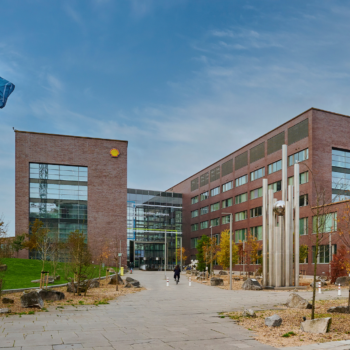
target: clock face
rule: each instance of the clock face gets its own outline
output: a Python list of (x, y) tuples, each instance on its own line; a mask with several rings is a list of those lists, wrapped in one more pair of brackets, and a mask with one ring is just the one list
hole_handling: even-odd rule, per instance
[(119, 150), (118, 150), (114, 148), (115, 149), (111, 149), (110, 152), (111, 156), (114, 157), (118, 157), (120, 154)]

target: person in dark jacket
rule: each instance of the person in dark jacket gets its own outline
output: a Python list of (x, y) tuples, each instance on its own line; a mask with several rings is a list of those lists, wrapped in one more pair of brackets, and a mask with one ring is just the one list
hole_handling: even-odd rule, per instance
[(180, 269), (179, 265), (176, 265), (175, 269), (174, 270), (174, 278), (175, 282), (177, 279), (177, 282), (179, 282), (181, 269)]

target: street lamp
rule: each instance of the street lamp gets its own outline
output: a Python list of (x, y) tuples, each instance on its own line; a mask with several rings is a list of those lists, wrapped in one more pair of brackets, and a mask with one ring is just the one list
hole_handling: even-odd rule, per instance
[(232, 290), (232, 230), (233, 214), (231, 213), (221, 213), (225, 215), (230, 215), (230, 276), (230, 290)]
[(211, 245), (210, 249), (211, 255), (210, 260), (211, 258), (210, 263), (210, 275), (212, 275), (212, 226), (210, 226), (211, 232)]

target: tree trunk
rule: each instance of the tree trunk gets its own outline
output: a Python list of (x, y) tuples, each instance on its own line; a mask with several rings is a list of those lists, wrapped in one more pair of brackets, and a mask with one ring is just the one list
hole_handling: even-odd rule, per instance
[[(312, 308), (311, 319), (314, 319), (315, 311), (315, 307), (316, 289), (316, 282), (317, 266), (318, 250), (319, 242), (318, 237), (318, 232), (316, 234), (316, 240), (315, 253), (314, 270), (313, 283), (313, 287), (312, 304)], [(318, 228), (316, 229), (318, 230)]]

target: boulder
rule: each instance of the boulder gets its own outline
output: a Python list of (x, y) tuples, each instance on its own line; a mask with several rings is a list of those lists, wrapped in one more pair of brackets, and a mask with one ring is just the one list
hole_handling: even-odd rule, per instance
[(327, 310), (328, 313), (340, 313), (349, 314), (350, 312), (349, 308), (346, 306), (334, 306), (336, 307), (332, 307)]
[(329, 332), (332, 320), (331, 316), (328, 318), (322, 318), (310, 320), (307, 320), (303, 322), (301, 322), (301, 331), (307, 332), (310, 333), (319, 333), (323, 334)]
[(345, 276), (341, 277), (338, 277), (335, 282), (335, 285), (339, 285), (340, 284), (342, 286), (349, 286), (350, 278), (349, 276)]
[(212, 277), (210, 280), (211, 286), (223, 286), (224, 284), (224, 283), (223, 279), (216, 277)]
[(65, 299), (65, 297), (64, 293), (50, 289), (42, 289), (38, 291), (40, 296), (43, 300), (56, 301)]
[(135, 281), (134, 279), (130, 277), (126, 277), (126, 282), (130, 282)]
[(7, 308), (0, 308), (0, 314), (2, 314), (9, 313), (9, 309)]
[(118, 275), (118, 283), (119, 285), (123, 285), (124, 283), (124, 282), (120, 275), (118, 274), (116, 275), (112, 275), (109, 282), (108, 283), (108, 284), (115, 285), (116, 285), (117, 277)]
[(94, 279), (95, 280), (91, 280), (89, 285), (89, 289), (93, 288), (97, 288), (100, 287), (100, 283), (99, 281)]
[(290, 308), (307, 309), (311, 309), (312, 307), (312, 305), (306, 300), (299, 295), (295, 293), (291, 293), (287, 301), (286, 306)]
[(282, 318), (278, 315), (276, 314), (265, 318), (265, 325), (271, 327), (279, 327), (282, 323)]
[(25, 308), (32, 308), (36, 307), (41, 308), (45, 305), (44, 304), (43, 300), (38, 292), (39, 291), (33, 290), (35, 291), (23, 292), (23, 293), (21, 297), (21, 306)]
[[(65, 290), (69, 293), (77, 293), (77, 288), (78, 284), (77, 283), (69, 282), (67, 285), (67, 290)], [(87, 284), (88, 283), (82, 282), (81, 281), (79, 289), (79, 293), (85, 293), (88, 287)]]
[(228, 272), (226, 271), (219, 271), (219, 275), (228, 275)]
[[(51, 277), (49, 277), (48, 282), (49, 284), (54, 283), (55, 279)], [(40, 283), (40, 279), (36, 280), (32, 280), (31, 283)], [(45, 280), (45, 285), (46, 283), (46, 278)]]
[(0, 271), (7, 271), (7, 265), (5, 264), (1, 265), (0, 266)]
[(140, 288), (141, 286), (139, 281), (134, 280), (130, 282), (128, 282), (126, 283), (125, 288)]
[(60, 275), (56, 275), (58, 276), (49, 276), (49, 280), (52, 279), (50, 280), (59, 281), (60, 279)]
[(241, 279), (238, 277), (237, 277), (232, 278), (236, 281), (240, 281)]
[(14, 304), (14, 299), (9, 298), (5, 297), (2, 298), (2, 303), (7, 304)]
[(259, 282), (255, 279), (247, 278), (243, 284), (242, 287), (242, 289), (247, 290), (261, 290), (263, 289)]
[(244, 309), (244, 310), (242, 314), (243, 317), (253, 317), (253, 318), (257, 317), (255, 311), (251, 309)]

